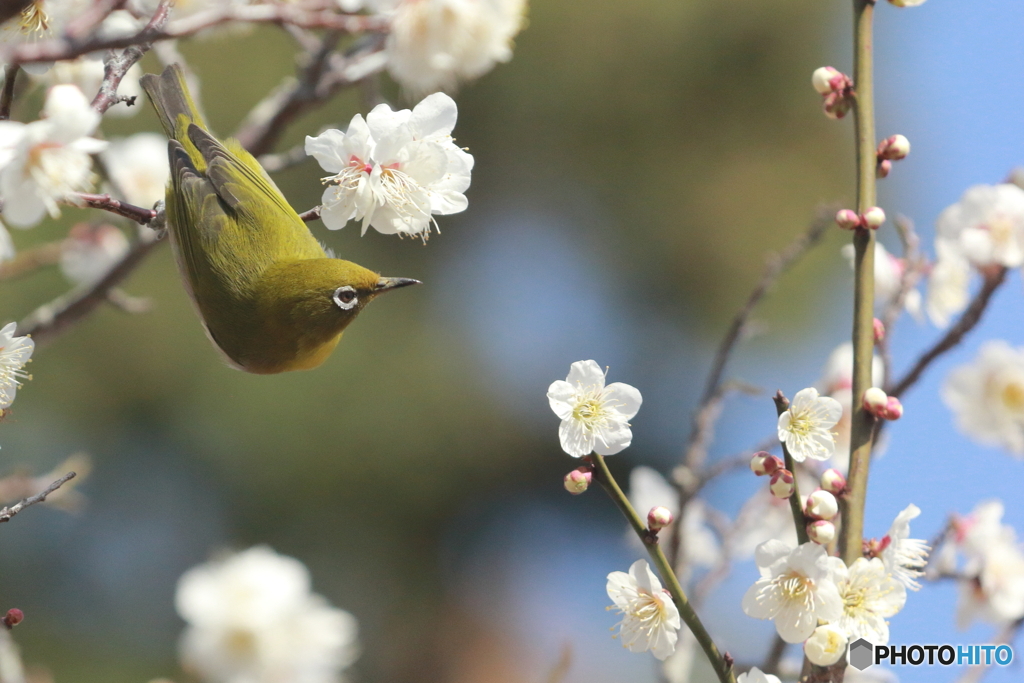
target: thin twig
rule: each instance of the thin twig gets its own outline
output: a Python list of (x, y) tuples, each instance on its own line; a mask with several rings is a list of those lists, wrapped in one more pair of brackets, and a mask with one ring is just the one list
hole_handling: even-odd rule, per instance
[(302, 221), (307, 222), (319, 219), (321, 216), (322, 206), (317, 206), (298, 215)]
[(142, 225), (149, 225), (157, 218), (158, 212), (152, 209), (147, 209), (114, 199), (108, 194), (77, 193), (69, 196), (72, 205), (101, 209), (132, 220)]
[(18, 73), (20, 72), (20, 67), (16, 64), (4, 66), (4, 83), (2, 91), (0, 94), (0, 120), (8, 120), (10, 119), (14, 96), (14, 92)]
[(231, 22), (289, 24), (308, 29), (325, 29), (349, 34), (362, 33), (382, 33), (388, 31), (390, 19), (382, 15), (371, 16), (338, 14), (329, 2), (304, 5), (268, 4), (241, 5), (229, 4), (174, 20), (158, 30), (143, 29), (133, 35), (109, 37), (94, 36), (84, 40), (75, 40), (64, 36), (44, 41), (6, 46), (0, 50), (0, 60), (4, 63), (26, 63), (71, 60), (92, 52), (120, 49), (140, 44), (188, 37), (205, 30)]
[(31, 506), (44, 501), (51, 494), (76, 476), (75, 472), (71, 471), (52, 483), (39, 493), (24, 499), (12, 506), (6, 506), (0, 510), (0, 523), (7, 522), (24, 509)]
[[(93, 108), (102, 114), (119, 102), (124, 101), (130, 106), (135, 103), (135, 97), (121, 98), (117, 93), (120, 84), (130, 68), (136, 64), (152, 47), (152, 40), (145, 40), (137, 44), (128, 47), (119, 55), (113, 50), (109, 51), (104, 61), (104, 77), (98, 92), (92, 103)], [(167, 21), (171, 5), (171, 0), (161, 0), (154, 14), (142, 31), (142, 35), (151, 36), (161, 29)], [(99, 3), (101, 6), (105, 2), (113, 7), (118, 4), (118, 0), (104, 0)], [(124, 0), (119, 0), (122, 5)]]
[(959, 319), (934, 346), (927, 350), (901, 379), (885, 391), (888, 395), (898, 397), (917, 382), (925, 370), (939, 357), (960, 343), (963, 339), (980, 321), (994, 293), (1005, 280), (1007, 272), (1006, 267), (997, 267), (986, 272), (983, 285)]

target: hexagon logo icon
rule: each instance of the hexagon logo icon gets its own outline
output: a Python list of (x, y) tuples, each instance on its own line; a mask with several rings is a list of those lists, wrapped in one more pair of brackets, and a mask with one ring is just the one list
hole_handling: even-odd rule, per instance
[(873, 645), (862, 637), (850, 644), (848, 654), (848, 660), (849, 664), (862, 671), (873, 664)]

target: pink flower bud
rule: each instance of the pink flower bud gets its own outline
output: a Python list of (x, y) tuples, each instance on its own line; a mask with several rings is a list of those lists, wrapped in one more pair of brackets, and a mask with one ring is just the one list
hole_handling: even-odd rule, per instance
[(818, 489), (808, 496), (804, 510), (807, 516), (819, 520), (831, 520), (838, 514), (839, 510), (838, 502), (833, 494), (822, 489)]
[(843, 209), (838, 211), (835, 217), (835, 221), (840, 228), (848, 230), (853, 230), (861, 225), (861, 218), (855, 211), (848, 209)]
[(573, 495), (577, 495), (581, 494), (587, 490), (592, 480), (592, 472), (588, 467), (582, 466), (569, 472), (564, 478), (564, 486), (567, 491)]
[(886, 178), (890, 173), (892, 169), (892, 162), (888, 159), (877, 161), (876, 170), (876, 178)]
[(910, 151), (910, 145), (909, 141), (905, 136), (897, 134), (889, 137), (881, 141), (877, 149), (877, 157), (881, 160), (900, 160), (906, 157)]
[(880, 416), (887, 420), (897, 420), (902, 417), (903, 411), (902, 405), (898, 398), (894, 397), (888, 397), (887, 404), (883, 412)]
[(816, 91), (823, 95), (827, 95), (836, 89), (833, 84), (837, 82), (837, 76), (841, 81), (843, 74), (833, 67), (825, 66), (815, 70), (812, 75), (812, 85)]
[(836, 535), (836, 529), (832, 522), (825, 520), (817, 520), (808, 524), (806, 528), (809, 540), (820, 545), (825, 545), (833, 541)]
[(770, 475), (777, 469), (783, 467), (783, 461), (777, 457), (770, 454), (764, 451), (759, 451), (752, 456), (750, 463), (750, 468), (757, 476)]
[(885, 335), (885, 327), (883, 322), (877, 318), (873, 318), (873, 333), (874, 341), (876, 344), (880, 342), (884, 339)]
[(873, 387), (866, 390), (863, 396), (863, 406), (866, 411), (876, 416), (881, 416), (887, 407), (888, 397), (883, 390), (877, 387)]
[(863, 222), (865, 226), (875, 230), (885, 222), (886, 218), (884, 211), (879, 207), (872, 207), (863, 213)]
[(22, 622), (24, 618), (24, 613), (19, 608), (10, 608), (3, 619), (3, 624), (9, 629), (10, 629)]
[(835, 119), (843, 119), (852, 107), (852, 101), (850, 96), (843, 90), (838, 89), (825, 96), (823, 106), (824, 113), (830, 118)]
[(657, 531), (666, 527), (674, 521), (673, 513), (666, 507), (658, 506), (650, 510), (647, 517), (648, 528), (652, 531)]
[(846, 479), (843, 474), (836, 469), (831, 468), (822, 473), (821, 480), (821, 485), (822, 489), (835, 495), (839, 495), (845, 490), (847, 483)]
[(782, 499), (786, 499), (792, 496), (795, 487), (793, 474), (788, 470), (784, 468), (779, 468), (772, 474), (769, 487), (772, 494), (776, 497)]

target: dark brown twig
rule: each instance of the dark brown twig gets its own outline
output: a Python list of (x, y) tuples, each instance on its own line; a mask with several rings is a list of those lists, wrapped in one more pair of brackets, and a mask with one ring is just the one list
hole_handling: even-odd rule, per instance
[(77, 193), (69, 197), (75, 205), (101, 209), (132, 220), (142, 225), (150, 225), (158, 215), (157, 211), (140, 207), (114, 199), (108, 194), (99, 194)]
[(959, 319), (936, 344), (926, 351), (903, 377), (885, 390), (888, 395), (898, 397), (917, 382), (924, 371), (939, 357), (960, 343), (963, 339), (980, 321), (994, 293), (1006, 279), (1007, 268), (999, 266), (985, 273), (983, 285)]
[(319, 219), (321, 215), (322, 206), (316, 206), (316, 207), (299, 214), (300, 219), (304, 221), (304, 222), (308, 222)]
[(47, 497), (66, 483), (75, 477), (76, 473), (72, 471), (52, 483), (39, 493), (24, 499), (12, 506), (6, 506), (0, 510), (0, 523), (7, 522), (24, 509), (35, 504), (45, 501)]
[[(109, 51), (104, 61), (104, 77), (98, 92), (92, 103), (93, 108), (102, 114), (119, 102), (126, 101), (130, 106), (134, 104), (135, 98), (123, 98), (118, 96), (117, 91), (121, 82), (130, 68), (136, 64), (152, 47), (153, 43), (151, 38), (128, 47), (119, 55), (113, 50)], [(161, 0), (155, 13), (139, 35), (151, 36), (160, 30), (167, 21), (171, 5), (171, 0)], [(104, 0), (113, 7), (118, 4), (117, 0)]]
[(20, 72), (20, 67), (16, 64), (4, 66), (4, 83), (2, 91), (0, 94), (0, 120), (9, 120), (14, 98), (14, 92), (18, 73)]

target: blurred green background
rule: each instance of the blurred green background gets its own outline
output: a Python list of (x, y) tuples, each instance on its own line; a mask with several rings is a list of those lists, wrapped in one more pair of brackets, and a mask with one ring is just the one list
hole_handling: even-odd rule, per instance
[[(602, 576), (627, 568), (620, 520), (599, 493), (570, 499), (560, 479), (575, 464), (560, 451), (544, 391), (574, 361), (589, 358), (611, 367), (610, 378), (638, 386), (648, 401), (634, 422), (635, 446), (612, 463), (623, 475), (637, 461), (667, 468), (677, 459), (711, 347), (757, 278), (766, 255), (805, 229), (819, 204), (853, 197), (850, 128), (822, 117), (810, 72), (825, 61), (826, 43), (840, 18), (824, 2), (728, 0), (712, 3), (539, 0), (517, 42), (514, 60), (465, 87), (455, 136), (477, 157), (467, 211), (438, 219), (442, 232), (426, 244), (372, 233), (360, 238), (357, 226), (330, 233), (315, 222), (313, 232), (341, 255), (385, 274), (424, 280), (367, 310), (346, 335), (338, 350), (320, 370), (279, 376), (248, 376), (220, 364), (184, 294), (168, 249), (164, 245), (125, 284), (126, 291), (153, 300), (150, 314), (131, 316), (107, 306), (39, 352), (11, 416), (0, 426), (2, 469), (46, 471), (74, 451), (88, 451), (96, 469), (82, 487), (89, 505), (76, 516), (38, 506), (0, 529), (1, 608), (20, 606), (28, 618), (16, 632), (28, 665), (47, 666), (57, 681), (135, 683), (164, 675), (182, 681), (174, 650), (181, 625), (173, 610), (174, 583), (182, 571), (219, 550), (264, 543), (312, 568), (315, 589), (360, 619), (364, 654), (355, 667), (355, 679), (391, 683), (543, 681), (565, 643), (575, 655), (568, 681), (643, 680), (653, 676), (653, 659), (626, 653), (607, 637), (614, 615), (590, 611), (584, 616), (559, 607), (532, 628), (517, 621), (520, 596), (510, 586), (533, 582), (542, 587), (557, 573), (561, 584), (604, 604)], [(263, 28), (186, 42), (180, 47), (203, 82), (203, 100), (215, 132), (226, 135), (281, 77), (294, 73), (294, 44), (281, 30)], [(772, 323), (747, 349), (781, 349), (830, 301), (832, 283), (847, 283), (846, 265), (835, 256), (842, 237), (836, 233), (780, 285), (758, 316)], [(613, 559), (595, 564), (596, 580), (564, 583), (574, 567), (535, 560), (536, 576), (511, 576), (504, 559), (519, 549), (536, 553), (537, 541)], [(17, 320), (67, 288), (55, 268), (3, 286), (0, 321)], [(291, 125), (281, 150), (326, 125), (343, 127), (363, 110), (357, 89)], [(320, 169), (311, 160), (277, 176), (283, 191), (300, 211), (318, 203)], [(19, 248), (61, 237), (86, 211), (67, 210), (63, 219), (14, 235)], [(109, 138), (158, 127), (150, 108), (129, 119), (107, 119), (102, 129)], [(846, 328), (845, 314), (830, 312), (817, 327), (837, 339)], [(760, 410), (756, 431), (770, 432), (773, 418)], [(383, 89), (393, 103), (409, 106), (390, 82)]]

